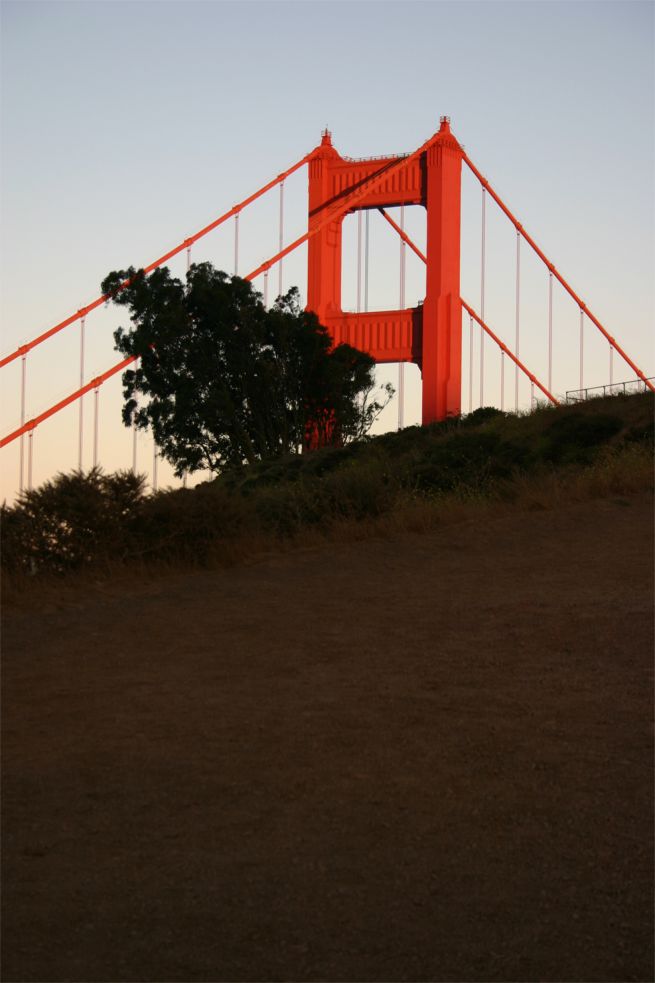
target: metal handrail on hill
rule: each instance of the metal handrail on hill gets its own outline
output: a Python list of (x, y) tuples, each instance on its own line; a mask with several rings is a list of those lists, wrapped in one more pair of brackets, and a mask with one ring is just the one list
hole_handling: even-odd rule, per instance
[(655, 382), (655, 377), (649, 377), (645, 381), (641, 379), (637, 379), (594, 387), (590, 387), (566, 392), (566, 404), (584, 401), (588, 399), (611, 395), (629, 394), (648, 391), (647, 382)]

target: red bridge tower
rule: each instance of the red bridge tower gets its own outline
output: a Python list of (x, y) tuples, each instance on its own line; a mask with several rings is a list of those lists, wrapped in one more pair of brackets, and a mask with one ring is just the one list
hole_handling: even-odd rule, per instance
[(365, 191), (350, 211), (405, 205), (423, 205), (427, 212), (427, 245), (426, 296), (423, 304), (413, 309), (344, 314), (341, 305), (342, 214), (308, 240), (308, 308), (316, 313), (337, 344), (345, 342), (372, 355), (379, 363), (410, 361), (420, 366), (423, 381), (422, 420), (424, 424), (461, 413), (460, 211), (462, 149), (451, 132), (448, 119), (444, 116), (434, 142), (407, 167), (393, 169), (398, 157), (352, 160), (342, 158), (332, 145), (330, 133), (326, 130), (309, 163), (309, 229), (321, 223), (328, 209), (369, 180), (392, 168), (387, 181), (377, 182), (369, 195)]

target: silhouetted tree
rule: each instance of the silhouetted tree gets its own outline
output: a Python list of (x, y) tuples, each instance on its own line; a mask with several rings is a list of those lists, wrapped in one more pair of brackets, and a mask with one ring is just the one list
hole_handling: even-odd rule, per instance
[[(312, 443), (346, 443), (366, 433), (394, 391), (390, 386), (380, 388), (375, 399), (374, 362), (371, 357), (344, 344), (332, 349), (330, 336), (314, 315), (301, 309), (297, 288), (293, 288), (268, 311), (249, 281), (230, 276), (207, 263), (192, 265), (183, 284), (164, 267), (148, 275), (134, 269), (113, 272), (102, 282), (102, 291), (130, 310), (132, 327), (115, 331), (115, 344), (120, 353), (141, 357), (137, 368), (124, 372), (123, 423), (151, 429), (163, 456), (172, 463), (178, 475), (204, 468), (216, 472), (228, 466), (298, 451), (309, 433)], [(119, 291), (120, 284), (128, 279), (130, 285)]]

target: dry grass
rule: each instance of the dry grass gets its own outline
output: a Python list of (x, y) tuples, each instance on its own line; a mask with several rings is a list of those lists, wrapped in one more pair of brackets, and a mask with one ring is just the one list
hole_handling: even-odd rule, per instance
[(591, 466), (580, 470), (562, 471), (554, 470), (537, 475), (533, 474), (517, 475), (507, 490), (510, 498), (517, 506), (529, 509), (555, 509), (564, 504), (620, 495), (629, 495), (653, 489), (653, 461), (651, 451), (643, 445), (629, 445), (607, 453)]
[(592, 466), (579, 470), (548, 470), (538, 473), (519, 474), (509, 481), (489, 490), (476, 492), (465, 487), (433, 497), (401, 495), (392, 511), (365, 520), (337, 519), (319, 529), (304, 530), (290, 541), (295, 547), (328, 542), (356, 542), (378, 537), (387, 537), (407, 532), (422, 533), (441, 526), (507, 514), (516, 511), (555, 510), (566, 505), (602, 498), (653, 492), (654, 482), (652, 455), (647, 447), (632, 445), (608, 453)]
[(649, 393), (622, 399), (598, 399), (574, 407), (540, 408), (528, 415), (506, 415), (487, 410), (459, 421), (413, 428), (340, 449), (326, 448), (306, 457), (263, 461), (196, 488), (143, 497), (136, 477), (128, 473), (59, 476), (58, 480), (31, 493), (29, 501), (3, 512), (3, 592), (7, 604), (20, 604), (26, 598), (110, 583), (140, 582), (192, 567), (229, 567), (255, 561), (262, 556), (411, 533), (421, 534), (438, 527), (519, 511), (556, 510), (573, 503), (652, 491), (653, 398)]
[(483, 491), (475, 491), (465, 487), (433, 496), (399, 493), (389, 510), (370, 517), (335, 517), (322, 524), (302, 525), (290, 536), (266, 530), (262, 524), (226, 538), (218, 538), (199, 564), (172, 558), (149, 561), (145, 558), (130, 559), (128, 563), (113, 559), (102, 560), (95, 564), (91, 576), (88, 570), (70, 572), (64, 580), (60, 575), (44, 573), (34, 577), (19, 572), (5, 573), (2, 582), (3, 603), (13, 607), (39, 603), (59, 603), (84, 591), (112, 592), (114, 587), (123, 591), (126, 585), (154, 581), (195, 565), (206, 568), (227, 568), (259, 561), (273, 555), (320, 549), (331, 543), (356, 543), (376, 539), (389, 539), (407, 533), (422, 534), (439, 527), (528, 511), (557, 510), (567, 505), (597, 499), (630, 496), (653, 491), (653, 462), (649, 448), (635, 444), (608, 451), (592, 465), (584, 468), (554, 469), (516, 475), (513, 479)]
[(652, 940), (652, 510), (646, 494), (628, 495), (619, 471), (619, 481), (567, 479), (581, 497), (611, 488), (618, 494), (560, 507), (562, 483), (550, 482), (536, 510), (523, 500), (413, 502), (371, 522), (340, 522), (323, 535), (305, 530), (293, 543), (253, 539), (232, 569), (183, 570), (152, 583), (120, 570), (104, 584), (79, 578), (79, 592), (5, 614), (3, 789), (3, 979), (18, 981), (332, 981), (653, 981)]

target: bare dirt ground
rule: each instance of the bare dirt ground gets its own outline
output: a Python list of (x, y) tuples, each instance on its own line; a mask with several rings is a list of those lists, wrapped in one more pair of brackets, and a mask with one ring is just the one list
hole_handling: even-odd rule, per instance
[(6, 612), (4, 642), (4, 981), (487, 981), (652, 981), (652, 506), (646, 495), (445, 526), (432, 532), (268, 557), (228, 570), (188, 572), (130, 588), (115, 584)]

